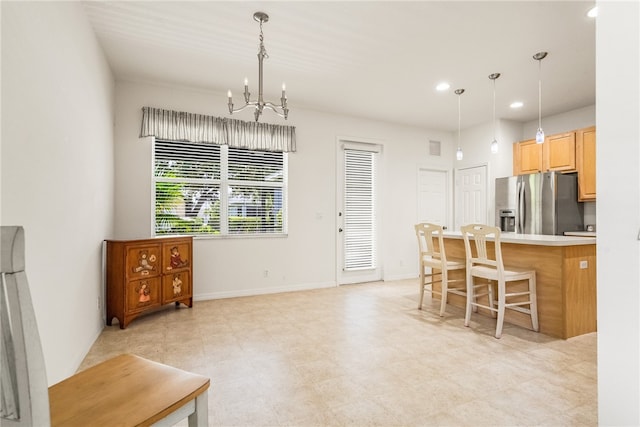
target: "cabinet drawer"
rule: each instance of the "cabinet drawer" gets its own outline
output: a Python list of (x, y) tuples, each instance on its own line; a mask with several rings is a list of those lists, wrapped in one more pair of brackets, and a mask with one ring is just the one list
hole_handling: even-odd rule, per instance
[(177, 271), (169, 274), (165, 274), (162, 281), (163, 285), (163, 304), (188, 298), (192, 296), (190, 278), (190, 271), (187, 270)]
[(156, 276), (161, 273), (160, 268), (160, 244), (155, 245), (135, 246), (131, 246), (127, 248), (126, 263), (126, 274), (129, 279), (138, 279)]
[(140, 311), (152, 306), (156, 306), (160, 304), (160, 284), (161, 282), (159, 277), (131, 281), (127, 283), (127, 304), (126, 311), (131, 312)]
[(186, 241), (164, 243), (162, 247), (163, 255), (163, 260), (162, 273), (172, 272), (174, 270), (189, 268), (191, 264), (191, 246), (190, 241)]

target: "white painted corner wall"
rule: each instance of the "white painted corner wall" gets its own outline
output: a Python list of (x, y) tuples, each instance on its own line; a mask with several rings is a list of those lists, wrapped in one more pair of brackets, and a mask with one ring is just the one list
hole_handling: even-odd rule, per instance
[(599, 15), (596, 22), (597, 150), (597, 180), (598, 204), (597, 229), (598, 235), (597, 258), (598, 379), (598, 424), (605, 426), (640, 426), (640, 119), (640, 2), (598, 1)]
[(26, 248), (26, 269), (44, 355), (49, 384), (56, 383), (74, 373), (104, 326), (101, 274), (101, 242), (113, 230), (113, 110), (114, 81), (109, 67), (80, 3), (76, 2), (4, 2), (0, 2), (2, 41), (1, 225), (21, 225), (25, 228)]

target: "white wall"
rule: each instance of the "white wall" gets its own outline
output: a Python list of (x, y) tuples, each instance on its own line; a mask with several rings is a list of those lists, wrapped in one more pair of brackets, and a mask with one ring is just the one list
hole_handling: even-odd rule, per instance
[(45, 358), (49, 385), (59, 381), (75, 371), (102, 329), (104, 321), (96, 302), (102, 298), (101, 269), (101, 240), (111, 233), (113, 222), (113, 82), (112, 75), (80, 4), (75, 2), (2, 2), (2, 101), (1, 224), (24, 226), (26, 238), (26, 269)]
[[(585, 107), (554, 115), (542, 117), (542, 125), (545, 135), (549, 135), (566, 132), (595, 125), (596, 115), (596, 105), (591, 105)], [(534, 139), (538, 126), (538, 121), (537, 119), (523, 124), (523, 134), (520, 140)]]
[[(298, 109), (292, 97), (289, 124), (296, 126), (298, 152), (289, 154), (289, 232), (287, 237), (273, 238), (201, 238), (194, 243), (194, 299), (204, 299), (332, 286), (336, 283), (336, 137), (348, 137), (380, 140), (384, 144), (381, 163), (383, 177), (381, 192), (382, 202), (381, 259), (385, 279), (417, 276), (416, 243), (413, 227), (417, 217), (417, 166), (427, 163), (446, 169), (451, 169), (450, 134), (367, 120)], [(151, 138), (138, 138), (142, 106), (149, 106), (224, 117), (228, 115), (225, 95), (191, 89), (137, 82), (123, 81), (116, 84), (116, 119), (115, 142), (116, 174), (115, 228), (114, 238), (138, 238), (152, 236)], [(440, 159), (428, 158), (428, 143), (429, 139), (443, 141), (443, 154)], [(252, 120), (251, 111), (233, 116), (245, 120)], [(263, 120), (281, 122), (267, 111)], [(269, 277), (263, 277), (263, 270), (269, 270)]]
[(598, 2), (599, 12), (596, 26), (597, 139), (598, 245), (597, 249), (598, 325), (598, 406), (599, 425), (607, 426), (640, 426), (640, 243), (638, 239), (640, 220), (640, 115), (640, 4), (636, 2)]

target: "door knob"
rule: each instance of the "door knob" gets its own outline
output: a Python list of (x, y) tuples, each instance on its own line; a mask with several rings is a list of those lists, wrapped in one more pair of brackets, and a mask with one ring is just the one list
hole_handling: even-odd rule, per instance
[(340, 227), (338, 231), (341, 232), (344, 230), (341, 228)]

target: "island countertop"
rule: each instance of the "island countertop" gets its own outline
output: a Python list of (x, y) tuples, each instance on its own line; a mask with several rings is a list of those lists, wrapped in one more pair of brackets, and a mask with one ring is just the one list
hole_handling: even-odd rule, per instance
[[(549, 235), (523, 234), (511, 232), (504, 232), (499, 236), (502, 243), (507, 243), (533, 245), (548, 246), (565, 246), (588, 245), (592, 245), (596, 244), (596, 237), (569, 236)], [(459, 231), (445, 231), (443, 235), (445, 238), (458, 239), (462, 240), (462, 233)], [(487, 241), (493, 241), (493, 237), (488, 237)]]

